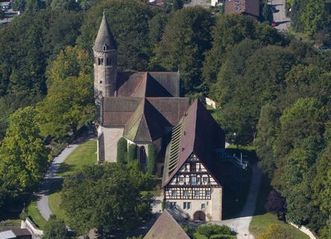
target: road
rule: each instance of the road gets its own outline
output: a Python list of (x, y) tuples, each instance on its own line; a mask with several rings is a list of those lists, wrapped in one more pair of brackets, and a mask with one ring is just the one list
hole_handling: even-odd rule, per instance
[(235, 218), (227, 220), (224, 220), (220, 222), (216, 222), (216, 224), (229, 226), (232, 229), (238, 233), (237, 236), (238, 239), (254, 239), (254, 237), (249, 231), (249, 226), (255, 211), (256, 201), (258, 195), (262, 173), (260, 169), (255, 165), (252, 170), (252, 177), (250, 185), (250, 191), (247, 197), (247, 199), (243, 209), (239, 215)]
[(71, 145), (70, 145), (66, 148), (56, 157), (55, 157), (50, 166), (44, 178), (44, 180), (41, 186), (41, 188), (38, 194), (37, 194), (39, 198), (37, 202), (37, 205), (38, 209), (43, 217), (47, 220), (49, 219), (52, 214), (52, 213), (49, 207), (48, 200), (48, 196), (51, 192), (50, 190), (53, 183), (61, 179), (62, 178), (56, 175), (58, 171), (61, 163), (63, 163), (68, 156), (75, 150), (78, 145), (79, 144), (73, 144)]
[(290, 25), (290, 17), (289, 19), (286, 15), (286, 0), (271, 0), (267, 3), (270, 5), (274, 6), (276, 10), (273, 14), (274, 21), (279, 25), (275, 27), (277, 30), (282, 31), (288, 31), (288, 29)]

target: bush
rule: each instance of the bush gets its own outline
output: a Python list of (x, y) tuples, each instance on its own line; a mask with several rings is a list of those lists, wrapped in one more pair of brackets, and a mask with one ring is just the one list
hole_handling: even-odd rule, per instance
[(128, 149), (127, 158), (127, 162), (128, 162), (132, 161), (137, 160), (137, 145), (135, 144), (129, 144)]
[(197, 232), (194, 234), (194, 238), (197, 239), (228, 239), (233, 238), (233, 237), (236, 233), (232, 231), (231, 230), (229, 227), (226, 226), (222, 226), (210, 224), (208, 225), (201, 225), (197, 228)]
[(154, 174), (156, 165), (157, 156), (157, 152), (154, 144), (149, 144), (148, 147), (148, 151), (147, 168), (147, 172), (151, 174)]
[(121, 137), (118, 142), (117, 145), (117, 162), (120, 164), (125, 164), (127, 155), (127, 140), (125, 138)]

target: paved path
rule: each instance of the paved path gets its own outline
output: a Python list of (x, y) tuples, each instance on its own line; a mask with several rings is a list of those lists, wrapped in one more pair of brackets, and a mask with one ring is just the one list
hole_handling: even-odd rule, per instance
[(52, 213), (49, 207), (48, 200), (48, 196), (50, 193), (50, 187), (53, 182), (62, 178), (56, 175), (58, 171), (61, 163), (63, 163), (66, 158), (75, 150), (78, 145), (76, 144), (72, 144), (74, 145), (70, 145), (61, 152), (52, 162), (44, 178), (44, 180), (41, 186), (41, 189), (39, 193), (38, 192), (39, 200), (37, 201), (37, 205), (38, 209), (43, 217), (47, 220), (49, 219), (52, 214)]
[(257, 166), (253, 166), (252, 173), (252, 177), (250, 185), (250, 191), (247, 197), (247, 199), (243, 209), (240, 214), (236, 218), (222, 221), (217, 223), (218, 224), (222, 225), (226, 225), (238, 233), (237, 236), (238, 239), (254, 239), (254, 237), (249, 231), (249, 226), (255, 211), (256, 201), (258, 195), (261, 178), (262, 174), (260, 170)]
[(290, 17), (289, 19), (286, 15), (286, 0), (269, 0), (268, 4), (274, 6), (276, 10), (273, 14), (274, 21), (280, 25), (274, 27), (280, 31), (287, 31), (290, 25)]

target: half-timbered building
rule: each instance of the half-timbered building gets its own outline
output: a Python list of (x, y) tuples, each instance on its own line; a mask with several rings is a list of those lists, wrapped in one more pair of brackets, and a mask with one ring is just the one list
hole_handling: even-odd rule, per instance
[(163, 177), (164, 198), (168, 209), (183, 215), (190, 219), (206, 221), (221, 220), (222, 216), (222, 186), (217, 176), (216, 154), (216, 150), (224, 148), (225, 144), (224, 133), (212, 117), (199, 100), (196, 100), (190, 107), (172, 133), (172, 137), (166, 153)]

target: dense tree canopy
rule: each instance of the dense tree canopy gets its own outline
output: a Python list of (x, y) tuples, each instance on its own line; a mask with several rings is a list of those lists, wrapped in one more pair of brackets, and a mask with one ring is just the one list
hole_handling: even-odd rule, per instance
[(43, 143), (43, 139), (40, 134), (37, 121), (35, 108), (29, 107), (17, 110), (14, 114), (11, 115), (8, 128), (5, 137), (1, 143), (0, 150), (0, 181), (3, 182), (2, 187), (11, 191), (12, 194), (19, 193), (32, 188), (37, 184), (42, 177), (47, 165), (48, 157), (47, 150)]
[(112, 234), (119, 230), (128, 232), (137, 228), (141, 223), (145, 219), (150, 215), (150, 198), (146, 194), (142, 194), (141, 191), (151, 190), (152, 184), (151, 178), (135, 169), (131, 169), (125, 168), (116, 164), (106, 164), (99, 166), (93, 166), (85, 169), (84, 171), (65, 180), (63, 198), (63, 206), (67, 213), (69, 220), (71, 226), (80, 232), (85, 232), (92, 228), (96, 228), (104, 234)]
[(161, 41), (155, 50), (156, 53), (152, 63), (154, 68), (161, 68), (174, 71), (180, 71), (181, 76), (183, 91), (188, 92), (192, 91), (202, 84), (201, 77), (201, 73), (205, 51), (211, 47), (211, 29), (214, 19), (211, 13), (205, 9), (196, 7), (197, 8), (187, 8), (177, 11), (171, 16), (164, 33)]
[(81, 127), (94, 119), (95, 113), (93, 89), (93, 81), (90, 73), (91, 65), (92, 65), (87, 53), (83, 50), (76, 48), (68, 47), (58, 55), (56, 59), (51, 64), (47, 73), (48, 78), (47, 80), (48, 92), (47, 96), (43, 101), (39, 103), (37, 109), (40, 117), (39, 121), (43, 135), (48, 136), (63, 137), (70, 133), (74, 133)]

